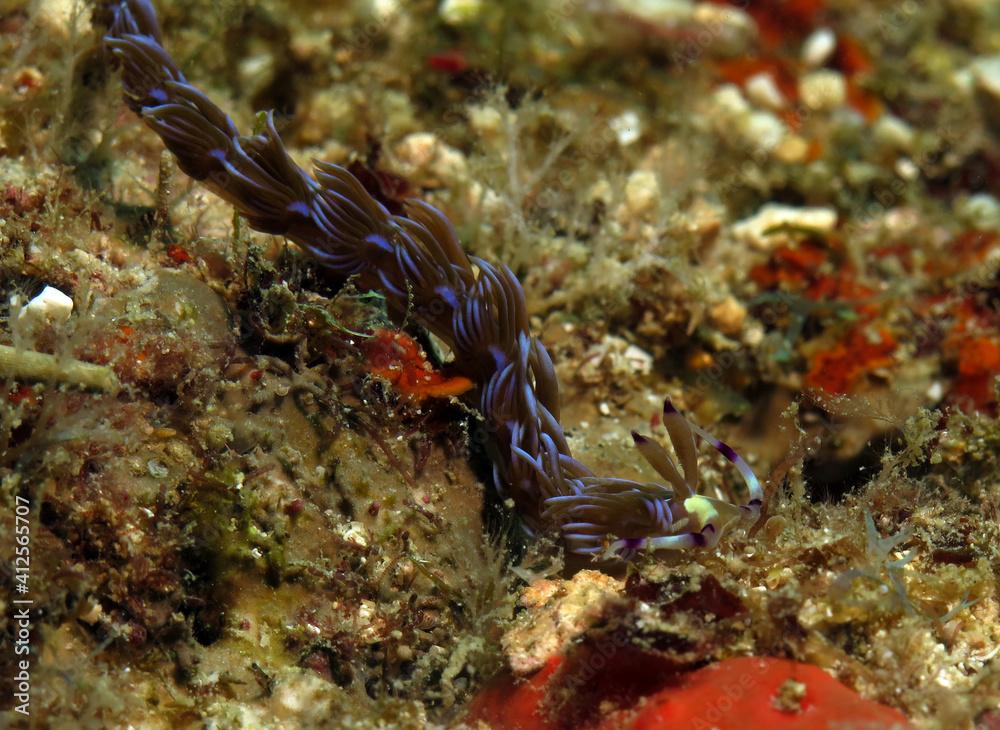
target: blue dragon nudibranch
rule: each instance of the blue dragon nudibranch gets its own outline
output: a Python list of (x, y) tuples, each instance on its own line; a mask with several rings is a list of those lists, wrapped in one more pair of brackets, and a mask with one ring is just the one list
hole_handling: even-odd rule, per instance
[[(636, 447), (667, 484), (598, 476), (572, 456), (559, 420), (559, 386), (550, 356), (542, 343), (531, 334), (523, 287), (509, 268), (466, 255), (449, 220), (431, 205), (411, 198), (402, 214), (391, 214), (345, 167), (316, 161), (314, 177), (296, 165), (285, 150), (269, 113), (262, 133), (241, 137), (232, 120), (188, 81), (162, 45), (157, 18), (149, 0), (117, 0), (99, 7), (98, 19), (106, 25), (105, 48), (121, 69), (125, 101), (163, 141), (176, 157), (180, 168), (234, 206), (254, 230), (288, 237), (316, 258), (336, 280), (353, 277), (358, 286), (383, 291), (390, 311), (411, 316), (450, 346), (464, 374), (477, 386), (465, 396), (481, 412), (489, 437), (496, 489), (511, 500), (528, 530), (558, 530), (568, 551), (598, 559), (628, 559), (643, 551), (713, 547), (732, 524), (758, 518), (764, 500), (761, 486), (746, 462), (729, 447), (687, 421), (667, 400), (663, 420), (678, 459), (652, 439), (633, 433)], [(714, 497), (703, 493), (698, 478), (696, 435), (706, 440), (739, 470), (747, 487), (742, 504), (731, 490), (714, 486)]]

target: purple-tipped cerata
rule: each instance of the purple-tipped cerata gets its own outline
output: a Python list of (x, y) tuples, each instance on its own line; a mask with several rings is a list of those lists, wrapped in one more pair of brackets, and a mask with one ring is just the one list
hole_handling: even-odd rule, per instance
[[(640, 551), (712, 546), (735, 518), (759, 515), (763, 494), (749, 466), (728, 447), (686, 421), (669, 400), (664, 403), (664, 422), (678, 462), (656, 441), (633, 433), (637, 449), (665, 480), (666, 484), (598, 476), (573, 457), (560, 424), (558, 383), (548, 351), (531, 332), (523, 287), (509, 268), (466, 255), (450, 222), (435, 208), (417, 199), (408, 200), (402, 214), (393, 214), (374, 198), (345, 167), (317, 161), (312, 176), (295, 164), (284, 148), (269, 113), (259, 134), (245, 137), (212, 101), (190, 84), (163, 46), (155, 12), (148, 0), (123, 0), (99, 5), (96, 19), (108, 27), (104, 46), (121, 71), (125, 101), (164, 142), (185, 172), (231, 204), (254, 230), (288, 237), (317, 259), (337, 279), (355, 278), (356, 286), (383, 291), (389, 308), (397, 314), (407, 313), (449, 345), (464, 372), (478, 387), (467, 398), (480, 410), (490, 435), (496, 489), (512, 500), (528, 531), (559, 530), (568, 551), (602, 558), (628, 558)], [(747, 485), (746, 504), (700, 494), (694, 433), (706, 439), (739, 469)]]

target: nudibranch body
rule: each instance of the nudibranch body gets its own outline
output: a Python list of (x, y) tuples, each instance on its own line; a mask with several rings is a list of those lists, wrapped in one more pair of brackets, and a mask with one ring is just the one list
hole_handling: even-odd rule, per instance
[[(392, 313), (410, 316), (452, 348), (460, 375), (475, 386), (462, 396), (480, 411), (489, 439), (496, 488), (511, 501), (529, 531), (558, 530), (568, 551), (601, 559), (626, 559), (645, 551), (714, 547), (731, 524), (758, 516), (764, 495), (749, 466), (729, 447), (689, 423), (667, 402), (663, 419), (681, 469), (661, 445), (635, 434), (637, 448), (667, 484), (598, 476), (572, 456), (559, 420), (559, 386), (547, 348), (531, 333), (523, 288), (511, 270), (465, 253), (449, 220), (431, 205), (411, 198), (399, 215), (389, 211), (345, 167), (316, 161), (314, 176), (301, 169), (289, 156), (268, 113), (262, 133), (242, 137), (231, 119), (189, 82), (163, 47), (155, 12), (148, 0), (122, 0), (102, 6), (100, 15), (108, 28), (104, 45), (121, 69), (126, 102), (163, 140), (183, 171), (229, 202), (254, 230), (285, 236), (316, 258), (335, 280), (352, 277), (357, 287), (381, 290)], [(715, 486), (711, 497), (699, 486), (695, 434), (699, 434), (736, 466), (745, 480), (746, 493), (741, 504), (730, 490)]]

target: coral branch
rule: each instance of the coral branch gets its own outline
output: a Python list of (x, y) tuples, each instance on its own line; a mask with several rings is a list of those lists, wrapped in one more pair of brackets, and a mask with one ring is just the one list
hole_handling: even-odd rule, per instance
[(23, 380), (66, 383), (80, 387), (101, 390), (107, 392), (116, 392), (120, 387), (118, 379), (111, 368), (70, 358), (61, 358), (48, 354), (0, 345), (0, 375)]

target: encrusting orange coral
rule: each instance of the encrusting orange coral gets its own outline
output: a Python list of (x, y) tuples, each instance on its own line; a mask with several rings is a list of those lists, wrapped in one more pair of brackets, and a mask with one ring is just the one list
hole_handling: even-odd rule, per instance
[(365, 341), (363, 348), (369, 361), (371, 373), (388, 381), (401, 393), (418, 401), (428, 398), (454, 396), (460, 396), (474, 387), (473, 381), (463, 376), (448, 377), (434, 369), (417, 342), (405, 332), (377, 328), (371, 338)]

